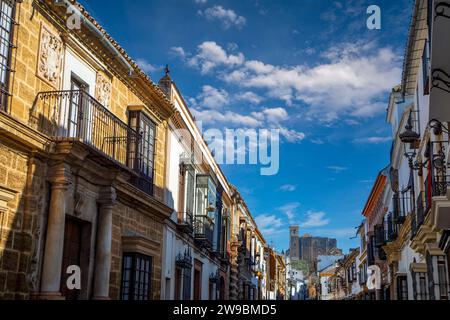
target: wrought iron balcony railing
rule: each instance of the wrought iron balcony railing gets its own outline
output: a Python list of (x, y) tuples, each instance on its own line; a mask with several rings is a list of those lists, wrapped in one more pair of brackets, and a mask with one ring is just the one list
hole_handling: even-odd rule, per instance
[(208, 247), (212, 247), (213, 241), (213, 236), (214, 224), (210, 217), (206, 216), (195, 216), (194, 219), (194, 235), (195, 239), (203, 244)]
[(431, 201), (430, 196), (445, 196), (450, 185), (450, 176), (448, 168), (448, 163), (447, 154), (449, 146), (449, 141), (434, 141), (429, 144), (428, 154), (430, 161), (430, 167), (429, 173), (426, 180), (425, 185), (427, 201), (427, 209), (431, 205)]
[(405, 220), (406, 216), (412, 212), (412, 206), (410, 194), (407, 192), (405, 193), (398, 193), (394, 194), (393, 199), (393, 217), (394, 223), (398, 224), (402, 224)]
[(178, 222), (178, 226), (186, 232), (188, 233), (192, 233), (193, 229), (194, 222), (193, 218), (193, 214), (189, 212), (181, 212), (180, 214), (179, 212)]
[(390, 212), (386, 217), (385, 223), (385, 227), (387, 231), (386, 234), (386, 242), (392, 242), (396, 240), (398, 236), (397, 227), (393, 219), (393, 213)]
[(424, 199), (424, 192), (420, 192), (417, 198), (416, 205), (416, 210), (415, 214), (412, 215), (411, 224), (411, 228), (412, 236), (415, 236), (420, 227), (423, 223), (425, 219), (426, 215)]
[(111, 160), (136, 172), (131, 182), (151, 195), (153, 191), (153, 177), (147, 177), (140, 173), (139, 166), (142, 161), (140, 153), (142, 138), (136, 131), (116, 116), (94, 98), (84, 91), (80, 90), (68, 90), (66, 91), (55, 91), (38, 93), (30, 113), (30, 125), (39, 131), (56, 140), (62, 141), (66, 140), (79, 141), (95, 150)]
[(111, 159), (116, 161), (123, 165), (127, 165), (129, 145), (138, 141), (138, 134), (131, 128), (108, 110), (95, 99), (85, 92), (80, 90), (75, 91), (64, 91), (42, 92), (38, 94), (35, 100), (30, 117), (31, 125), (43, 133), (54, 138), (61, 139), (77, 139), (99, 151)]

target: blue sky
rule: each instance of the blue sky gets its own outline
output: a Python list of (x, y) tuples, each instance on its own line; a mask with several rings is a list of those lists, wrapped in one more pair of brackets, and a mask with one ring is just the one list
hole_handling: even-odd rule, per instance
[[(163, 66), (169, 63), (172, 76), (198, 119), (203, 120), (206, 127), (225, 128), (279, 128), (281, 133), (280, 170), (276, 176), (260, 176), (260, 166), (225, 165), (223, 169), (229, 179), (241, 192), (267, 240), (280, 250), (288, 248), (288, 227), (290, 223), (300, 224), (300, 233), (337, 237), (338, 246), (346, 250), (359, 244), (350, 238), (355, 235), (355, 228), (362, 220), (361, 212), (377, 173), (387, 165), (390, 146), (390, 129), (384, 121), (389, 89), (400, 82), (403, 55), (412, 6), (411, 0), (382, 1), (346, 0), (282, 0), (278, 1), (246, 0), (241, 1), (189, 0), (99, 0), (93, 1), (81, 0), (84, 6), (149, 74), (156, 83), (163, 74)], [(368, 30), (366, 8), (374, 4), (381, 6), (382, 30)]]

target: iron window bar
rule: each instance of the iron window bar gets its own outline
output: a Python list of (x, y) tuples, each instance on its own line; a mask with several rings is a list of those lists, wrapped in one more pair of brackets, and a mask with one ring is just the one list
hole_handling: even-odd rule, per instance
[(15, 71), (11, 68), (12, 52), (16, 47), (13, 43), (14, 27), (18, 25), (14, 19), (16, 10), (16, 0), (0, 0), (0, 72), (0, 110), (7, 111), (8, 103), (9, 98), (13, 95), (9, 92), (10, 78), (10, 74)]

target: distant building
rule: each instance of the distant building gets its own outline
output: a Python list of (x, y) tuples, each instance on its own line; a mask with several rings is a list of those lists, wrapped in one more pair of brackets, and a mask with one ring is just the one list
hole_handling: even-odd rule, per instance
[(300, 260), (300, 251), (299, 230), (299, 226), (290, 226), (290, 237), (289, 252), (289, 256), (290, 260)]
[(337, 247), (337, 240), (332, 238), (322, 237), (314, 237), (310, 235), (306, 234), (300, 237), (299, 232), (299, 226), (290, 226), (290, 239), (289, 258), (293, 261), (298, 260), (302, 260), (308, 263), (309, 266), (313, 267), (315, 263), (318, 256), (320, 255), (337, 254), (341, 254), (341, 251)]

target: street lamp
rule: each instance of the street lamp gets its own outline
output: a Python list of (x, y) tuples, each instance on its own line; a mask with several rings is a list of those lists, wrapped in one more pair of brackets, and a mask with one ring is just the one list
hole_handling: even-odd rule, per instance
[[(407, 123), (405, 127), (405, 131), (398, 135), (404, 147), (404, 154), (408, 161), (409, 167), (413, 170), (417, 170), (421, 169), (422, 165), (416, 162), (414, 164), (414, 159), (417, 155), (415, 150), (419, 141), (420, 136), (417, 132), (413, 131), (412, 120), (412, 110), (409, 115)], [(412, 151), (408, 151), (408, 143), (409, 145), (409, 149), (412, 149)]]
[(410, 112), (407, 123), (405, 127), (405, 131), (399, 135), (400, 139), (403, 143), (410, 143), (410, 145), (413, 149), (415, 147), (417, 142), (419, 141), (420, 137), (419, 133), (413, 131), (412, 120), (412, 111), (410, 111)]

